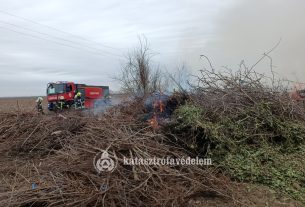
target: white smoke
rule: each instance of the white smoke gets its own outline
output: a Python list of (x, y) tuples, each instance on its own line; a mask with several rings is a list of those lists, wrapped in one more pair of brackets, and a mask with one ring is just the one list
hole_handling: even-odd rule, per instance
[[(275, 71), (282, 77), (296, 81), (305, 82), (305, 74), (304, 70), (305, 64), (305, 25), (303, 21), (305, 18), (305, 1), (301, 0), (237, 0), (237, 3), (218, 17), (214, 27), (214, 38), (207, 43), (206, 47), (199, 51), (212, 58), (214, 63), (218, 66), (222, 66), (226, 65), (235, 69), (239, 62), (244, 59), (248, 65), (254, 64), (261, 56), (264, 52), (269, 50), (282, 38), (280, 45), (271, 55), (275, 66)], [(255, 68), (260, 72), (268, 73), (270, 71), (269, 66), (269, 60), (267, 59), (260, 64)]]

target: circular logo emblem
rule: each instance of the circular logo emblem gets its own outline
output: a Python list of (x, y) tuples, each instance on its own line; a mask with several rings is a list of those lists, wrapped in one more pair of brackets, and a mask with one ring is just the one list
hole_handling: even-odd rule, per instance
[(98, 173), (105, 172), (112, 172), (115, 168), (117, 164), (117, 160), (116, 159), (114, 160), (111, 158), (110, 157), (108, 152), (106, 151), (102, 152), (97, 153), (95, 157), (94, 156), (93, 164), (95, 168)]

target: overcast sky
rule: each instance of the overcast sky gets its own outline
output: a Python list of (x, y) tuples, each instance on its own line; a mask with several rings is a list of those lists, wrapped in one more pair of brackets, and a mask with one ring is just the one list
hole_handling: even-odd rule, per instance
[[(194, 74), (205, 63), (199, 59), (200, 54), (204, 54), (210, 57), (216, 68), (226, 65), (233, 68), (244, 58), (250, 66), (264, 52), (270, 49), (282, 37), (282, 42), (273, 55), (277, 71), (281, 76), (305, 82), (305, 73), (303, 68), (305, 64), (305, 26), (303, 22), (305, 15), (305, 1), (301, 0), (171, 0), (164, 1), (158, 0), (114, 0), (110, 1), (92, 0), (0, 0), (1, 5), (0, 12), (0, 96), (13, 96), (44, 95), (47, 82), (62, 80), (73, 81), (81, 83), (108, 85), (114, 90), (118, 90), (118, 85), (111, 78), (119, 73), (124, 54), (136, 44), (139, 35), (145, 35), (156, 55), (153, 62), (172, 72), (181, 64), (185, 63)], [(256, 68), (263, 72), (268, 72), (268, 62), (264, 62)]]

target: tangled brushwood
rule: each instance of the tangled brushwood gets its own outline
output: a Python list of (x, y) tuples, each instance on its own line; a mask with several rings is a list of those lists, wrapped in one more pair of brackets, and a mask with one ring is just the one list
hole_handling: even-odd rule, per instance
[[(115, 107), (102, 116), (91, 116), (74, 113), (70, 113), (59, 115), (38, 115), (27, 113), (9, 114), (1, 114), (0, 119), (1, 158), (0, 165), (0, 206), (184, 206), (191, 200), (199, 195), (213, 195), (221, 197), (225, 200), (232, 200), (231, 190), (228, 188), (227, 179), (222, 179), (214, 174), (212, 169), (207, 167), (191, 166), (128, 166), (123, 164), (123, 157), (151, 158), (155, 156), (160, 158), (168, 156), (181, 158), (188, 156), (185, 150), (169, 145), (166, 137), (152, 129), (146, 122), (139, 121), (135, 108), (140, 111), (143, 106), (136, 103), (132, 103), (127, 106)], [(94, 168), (93, 159), (98, 152), (106, 149), (117, 161), (117, 165), (113, 172), (98, 173)]]
[(304, 104), (292, 100), (287, 89), (282, 81), (277, 81), (273, 78), (269, 78), (248, 68), (234, 72), (228, 71), (216, 72), (212, 70), (202, 70), (198, 80), (198, 84), (193, 86), (194, 90), (189, 103), (179, 108), (176, 112), (176, 122), (169, 127), (169, 135), (174, 135), (175, 139), (178, 139), (181, 145), (193, 150), (198, 154), (208, 154), (213, 158), (221, 170), (235, 180), (267, 185), (280, 193), (288, 195), (303, 202), (305, 201), (305, 158), (305, 117)]

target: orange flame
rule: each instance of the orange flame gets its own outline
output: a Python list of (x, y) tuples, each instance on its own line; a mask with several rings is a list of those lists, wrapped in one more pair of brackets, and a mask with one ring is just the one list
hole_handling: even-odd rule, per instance
[(160, 100), (159, 102), (160, 112), (163, 113), (164, 112), (165, 104)]
[(160, 128), (159, 127), (159, 126), (156, 114), (154, 112), (154, 116), (149, 120), (148, 119), (150, 126), (154, 129)]
[(159, 124), (157, 118), (157, 113), (163, 113), (165, 109), (165, 104), (161, 101), (163, 100), (157, 100), (159, 101), (154, 101), (153, 105), (154, 113), (153, 117), (152, 118), (148, 120), (151, 127), (155, 129), (159, 128)]

